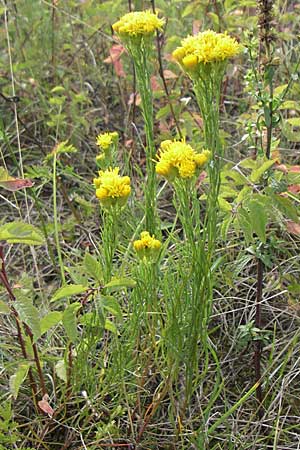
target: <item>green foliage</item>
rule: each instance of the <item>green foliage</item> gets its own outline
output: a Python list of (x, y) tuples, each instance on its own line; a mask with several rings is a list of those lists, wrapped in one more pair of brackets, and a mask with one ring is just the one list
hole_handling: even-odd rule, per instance
[(71, 342), (75, 343), (78, 337), (77, 323), (76, 316), (77, 313), (81, 307), (81, 303), (76, 302), (67, 306), (63, 313), (62, 318), (62, 322), (66, 332), (67, 336), (70, 340)]
[(29, 292), (26, 290), (17, 289), (15, 292), (16, 299), (15, 304), (15, 308), (19, 314), (20, 318), (25, 324), (29, 326), (33, 334), (35, 342), (41, 335), (41, 328), (39, 314), (37, 308), (33, 305), (33, 301)]
[[(137, 259), (132, 243), (146, 227), (144, 201), (146, 176), (144, 119), (130, 57), (111, 36), (111, 24), (128, 11), (128, 3), (120, 0), (47, 2), (36, 0), (17, 0), (1, 7), (4, 38), (1, 42), (1, 137), (0, 200), (1, 282), (7, 280), (17, 301), (10, 296), (4, 284), (0, 286), (1, 370), (0, 390), (5, 401), (0, 408), (0, 449), (36, 447), (87, 448), (122, 447), (202, 449), (294, 448), (300, 412), (295, 374), (299, 337), (299, 158), (300, 96), (298, 32), (300, 21), (297, 2), (274, 2), (276, 17), (276, 42), (270, 41), (269, 55), (262, 55), (255, 0), (173, 0), (157, 0), (154, 5), (167, 20), (163, 36), (159, 36), (162, 64), (160, 69), (154, 40), (148, 59), (153, 91), (154, 151), (163, 140), (183, 137), (200, 152), (205, 146), (205, 112), (199, 113), (192, 85), (170, 56), (183, 37), (209, 28), (234, 35), (247, 47), (243, 55), (229, 63), (220, 100), (209, 104), (220, 108), (220, 155), (192, 182), (178, 188), (157, 180), (156, 200), (158, 205), (157, 236), (163, 243), (163, 250), (156, 264), (145, 264)], [(127, 207), (114, 217), (100, 212), (92, 181), (96, 174), (95, 157), (98, 151), (94, 138), (101, 132), (117, 130), (121, 136), (116, 161), (122, 173), (131, 175), (132, 191)], [(252, 351), (260, 344), (264, 417), (253, 421), (258, 409)], [(262, 320), (259, 327), (255, 323), (257, 284), (256, 261), (263, 261), (263, 295), (260, 303)], [(35, 406), (43, 397), (38, 362), (49, 398), (42, 399), (56, 410), (55, 421), (48, 421)], [(150, 2), (138, 0), (130, 2), (133, 10), (151, 8)], [(37, 391), (35, 400), (28, 374), (30, 368)], [(163, 70), (168, 96), (158, 71)], [(153, 166), (157, 156), (153, 154), (148, 163)], [(216, 133), (212, 133), (211, 145), (216, 143)]]
[(21, 363), (18, 367), (15, 373), (10, 377), (9, 386), (10, 387), (10, 391), (15, 399), (18, 397), (19, 390), (21, 386), (25, 380), (27, 376), (30, 365), (25, 363)]
[(76, 295), (86, 292), (88, 290), (88, 286), (84, 286), (80, 284), (69, 284), (71, 285), (60, 287), (55, 293), (51, 299), (51, 302), (53, 302)]
[(40, 245), (44, 243), (44, 238), (42, 234), (38, 228), (30, 224), (25, 223), (17, 221), (15, 221), (0, 226), (0, 241), (3, 240), (10, 244), (19, 243), (33, 245)]

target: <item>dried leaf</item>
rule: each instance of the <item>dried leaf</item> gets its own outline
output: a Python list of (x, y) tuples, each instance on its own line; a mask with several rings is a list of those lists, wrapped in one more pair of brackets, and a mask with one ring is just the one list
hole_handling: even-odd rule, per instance
[(39, 408), (45, 413), (51, 417), (53, 417), (54, 413), (54, 411), (52, 407), (50, 406), (49, 401), (49, 397), (46, 393), (38, 403)]
[(111, 47), (109, 51), (110, 54), (103, 62), (107, 64), (113, 64), (117, 76), (121, 77), (125, 77), (125, 73), (122, 62), (121, 62), (120, 58), (125, 49), (124, 48), (121, 44), (116, 44)]
[(287, 221), (286, 223), (287, 231), (292, 234), (300, 235), (300, 224), (292, 221)]
[(288, 186), (288, 191), (294, 194), (298, 194), (300, 191), (300, 184), (296, 184)]
[(166, 69), (162, 72), (164, 73), (164, 77), (166, 80), (173, 79), (177, 79), (178, 77), (175, 73), (170, 70)]
[(293, 165), (295, 166), (291, 166), (289, 169), (289, 172), (298, 173), (300, 173), (300, 165)]

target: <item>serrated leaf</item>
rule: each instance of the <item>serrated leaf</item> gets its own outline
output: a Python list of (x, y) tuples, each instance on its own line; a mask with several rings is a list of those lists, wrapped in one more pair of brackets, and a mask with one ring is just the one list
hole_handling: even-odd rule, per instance
[(62, 319), (62, 313), (58, 311), (51, 311), (43, 317), (40, 321), (41, 331), (41, 335), (42, 335), (48, 331), (51, 328), (59, 323)]
[(268, 160), (264, 162), (258, 168), (253, 170), (250, 176), (250, 180), (254, 183), (256, 183), (262, 176), (267, 170), (275, 164), (275, 160)]
[(73, 303), (67, 307), (63, 313), (62, 320), (66, 333), (71, 342), (75, 343), (77, 339), (78, 334), (77, 325), (76, 315), (77, 311), (81, 308), (81, 304), (77, 302)]
[(112, 278), (112, 280), (103, 287), (108, 288), (112, 290), (116, 290), (126, 288), (132, 288), (136, 286), (136, 281), (132, 279), (123, 277), (125, 278)]
[(24, 293), (20, 290), (16, 290), (14, 291), (16, 298), (14, 305), (19, 315), (22, 322), (29, 326), (33, 334), (35, 342), (41, 335), (41, 331), (39, 314), (37, 308), (33, 304), (33, 302), (29, 295)]
[(84, 265), (87, 272), (92, 278), (100, 283), (100, 284), (103, 283), (103, 273), (102, 266), (98, 260), (93, 256), (87, 252), (85, 255), (84, 260)]
[(266, 243), (266, 226), (268, 218), (263, 204), (256, 200), (249, 200), (251, 201), (247, 202), (247, 206), (249, 209), (249, 214), (252, 226), (253, 232), (255, 232), (259, 239), (264, 243)]
[(65, 362), (63, 359), (57, 362), (55, 366), (55, 370), (58, 377), (65, 382), (67, 382), (67, 372)]
[(19, 365), (15, 374), (10, 377), (9, 384), (10, 391), (15, 399), (18, 397), (19, 390), (23, 382), (27, 376), (30, 365), (25, 363), (23, 363)]
[(38, 228), (37, 228), (32, 225), (17, 221), (14, 221), (0, 226), (0, 241), (3, 240), (10, 244), (17, 243), (21, 243), (31, 245), (40, 245), (44, 243), (44, 237)]
[(9, 307), (6, 303), (1, 300), (0, 301), (0, 314), (6, 314), (10, 313), (10, 311)]
[(67, 298), (71, 296), (80, 294), (84, 292), (88, 289), (88, 286), (86, 286), (79, 284), (69, 284), (71, 285), (64, 286), (58, 289), (50, 301), (51, 302), (53, 302), (59, 300), (63, 298)]

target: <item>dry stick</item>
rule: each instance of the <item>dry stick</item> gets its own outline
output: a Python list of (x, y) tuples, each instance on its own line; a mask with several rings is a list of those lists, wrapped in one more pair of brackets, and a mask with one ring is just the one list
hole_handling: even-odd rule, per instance
[[(39, 377), (41, 390), (43, 395), (47, 394), (44, 378), (41, 367), (40, 360), (36, 343), (34, 343), (34, 338), (31, 329), (27, 324), (23, 323), (24, 328), (26, 332), (30, 339), (34, 355), (34, 359)], [(8, 280), (6, 272), (4, 255), (2, 246), (0, 246), (0, 255), (1, 265), (0, 278), (12, 302), (16, 302), (16, 298), (13, 292), (10, 284)], [(16, 319), (17, 326), (18, 338), (22, 351), (24, 358), (28, 360), (28, 356), (26, 350), (25, 343), (23, 338), (21, 329), (20, 324), (20, 318), (18, 313), (13, 306), (11, 309)], [(34, 383), (31, 368), (29, 368), (29, 372), (30, 384)], [(36, 401), (37, 390), (35, 385), (33, 390), (34, 396), (34, 401)]]
[[(170, 111), (174, 120), (178, 133), (181, 139), (182, 139), (183, 136), (180, 128), (179, 123), (176, 117), (172, 103), (170, 99), (170, 96), (168, 88), (164, 74), (163, 67), (161, 51), (162, 45), (160, 42), (160, 35), (158, 29), (156, 33), (157, 51), (159, 66), (159, 74), (162, 80), (164, 89), (168, 102), (170, 109)], [(152, 9), (154, 14), (156, 14), (155, 4), (155, 0), (151, 0)]]
[[(254, 361), (255, 371), (255, 380), (258, 384), (256, 391), (256, 397), (259, 404), (258, 411), (258, 417), (261, 419), (263, 415), (263, 409), (262, 405), (263, 401), (263, 395), (261, 385), (259, 382), (261, 378), (261, 363), (262, 343), (259, 339), (255, 343)], [(257, 262), (257, 275), (256, 298), (255, 326), (259, 330), (261, 326), (261, 313), (260, 304), (262, 300), (263, 280), (263, 262), (258, 257)]]

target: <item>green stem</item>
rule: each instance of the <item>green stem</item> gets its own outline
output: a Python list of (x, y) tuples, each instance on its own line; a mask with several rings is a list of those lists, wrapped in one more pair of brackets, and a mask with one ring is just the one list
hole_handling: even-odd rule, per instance
[(66, 283), (64, 271), (64, 267), (61, 250), (59, 237), (58, 222), (57, 200), (57, 157), (56, 152), (54, 152), (53, 161), (53, 201), (54, 223), (54, 231), (57, 251), (58, 257), (61, 276), (61, 278), (63, 285)]
[(150, 73), (148, 65), (149, 52), (145, 45), (141, 44), (138, 52), (132, 50), (132, 54), (135, 66), (137, 83), (141, 98), (146, 137), (146, 162), (147, 176), (145, 190), (145, 194), (146, 210), (145, 214), (146, 218), (146, 230), (155, 235), (157, 218), (156, 217), (156, 185), (155, 162), (156, 151), (154, 139), (153, 105), (153, 99), (150, 78)]

